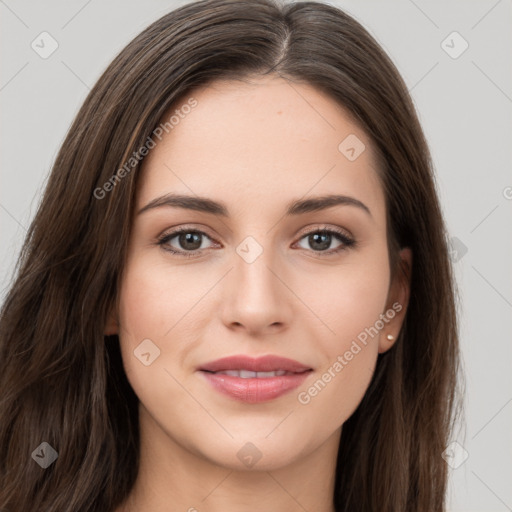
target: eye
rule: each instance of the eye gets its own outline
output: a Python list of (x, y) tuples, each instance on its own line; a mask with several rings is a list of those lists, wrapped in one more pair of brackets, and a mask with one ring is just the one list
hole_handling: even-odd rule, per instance
[[(166, 233), (158, 239), (158, 244), (168, 251), (179, 256), (190, 257), (196, 256), (203, 250), (207, 248), (203, 244), (205, 238), (211, 241), (212, 240), (207, 234), (202, 231), (185, 227), (181, 227), (169, 233)], [(174, 245), (173, 244), (173, 239), (176, 239)]]
[[(327, 256), (335, 254), (354, 246), (356, 244), (355, 240), (343, 231), (336, 228), (323, 228), (310, 231), (303, 236), (302, 236), (298, 243), (305, 239), (306, 244), (313, 249), (313, 252), (320, 253), (321, 256)], [(331, 245), (333, 241), (339, 243), (334, 249), (327, 251)], [(301, 248), (308, 249), (308, 247), (301, 246)]]
[[(204, 245), (205, 240), (214, 241), (205, 232), (184, 226), (164, 234), (159, 238), (157, 243), (165, 250), (178, 256), (189, 257), (195, 257), (200, 256), (203, 250), (213, 247)], [(301, 237), (297, 243), (303, 249), (309, 249), (299, 244), (304, 240), (311, 247), (312, 251), (323, 257), (331, 256), (356, 245), (356, 241), (345, 232), (337, 228), (322, 228), (309, 231)], [(333, 242), (338, 242), (338, 245), (333, 249), (327, 251)]]

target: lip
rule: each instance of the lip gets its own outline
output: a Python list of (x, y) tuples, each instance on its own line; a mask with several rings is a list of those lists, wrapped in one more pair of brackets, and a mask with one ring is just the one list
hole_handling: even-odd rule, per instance
[[(237, 355), (216, 360), (201, 366), (198, 370), (215, 390), (236, 400), (248, 403), (258, 403), (273, 400), (287, 393), (300, 386), (313, 370), (309, 367), (291, 359), (270, 355), (257, 358), (253, 358), (243, 355)], [(229, 370), (247, 370), (257, 372), (266, 372), (283, 370), (290, 373), (281, 376), (258, 378), (244, 378), (236, 376), (214, 373)]]
[(230, 370), (238, 370), (243, 369), (256, 372), (265, 372), (282, 370), (295, 373), (300, 373), (311, 369), (311, 367), (302, 364), (297, 361), (279, 356), (268, 355), (257, 358), (253, 358), (245, 355), (236, 355), (219, 359), (205, 364), (199, 367), (199, 370), (214, 372)]

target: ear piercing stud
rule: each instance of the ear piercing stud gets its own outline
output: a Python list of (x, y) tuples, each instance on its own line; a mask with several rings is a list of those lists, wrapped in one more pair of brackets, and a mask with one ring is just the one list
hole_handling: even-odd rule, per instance
[(387, 336), (387, 340), (389, 341), (393, 341), (395, 339), (393, 335), (389, 334)]

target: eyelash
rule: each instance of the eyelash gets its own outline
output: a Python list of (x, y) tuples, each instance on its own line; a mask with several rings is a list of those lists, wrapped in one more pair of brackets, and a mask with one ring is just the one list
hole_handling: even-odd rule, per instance
[[(299, 241), (308, 236), (319, 233), (324, 234), (331, 234), (343, 244), (336, 249), (328, 251), (311, 251), (320, 255), (320, 257), (329, 257), (356, 246), (356, 241), (352, 238), (346, 235), (344, 231), (334, 228), (318, 228), (302, 234)], [(213, 240), (207, 233), (197, 229), (191, 228), (185, 226), (176, 229), (171, 232), (165, 233), (158, 238), (157, 245), (162, 246), (163, 249), (177, 256), (186, 258), (197, 257), (203, 250), (197, 249), (194, 251), (177, 251), (168, 247), (164, 247), (167, 243), (181, 233), (193, 233), (206, 236), (208, 239)]]

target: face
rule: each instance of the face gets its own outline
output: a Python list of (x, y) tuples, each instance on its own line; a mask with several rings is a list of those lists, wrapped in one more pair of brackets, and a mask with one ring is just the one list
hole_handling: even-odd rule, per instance
[[(310, 86), (291, 84), (277, 77), (243, 82), (218, 82), (194, 93), (195, 107), (182, 109), (180, 118), (147, 155), (139, 182), (136, 208), (118, 309), (105, 331), (118, 333), (126, 375), (140, 401), (140, 426), (164, 434), (170, 444), (223, 467), (244, 468), (246, 455), (259, 457), (257, 469), (276, 469), (307, 455), (331, 439), (339, 440), (342, 425), (356, 409), (369, 385), (378, 355), (393, 346), (386, 335), (398, 335), (407, 304), (407, 285), (391, 282), (387, 246), (385, 200), (369, 138), (333, 100)], [(403, 250), (400, 257), (410, 261), (410, 252)], [(332, 202), (313, 201), (329, 195)], [(235, 355), (229, 362), (212, 363)], [(173, 202), (178, 194), (187, 198)]]

